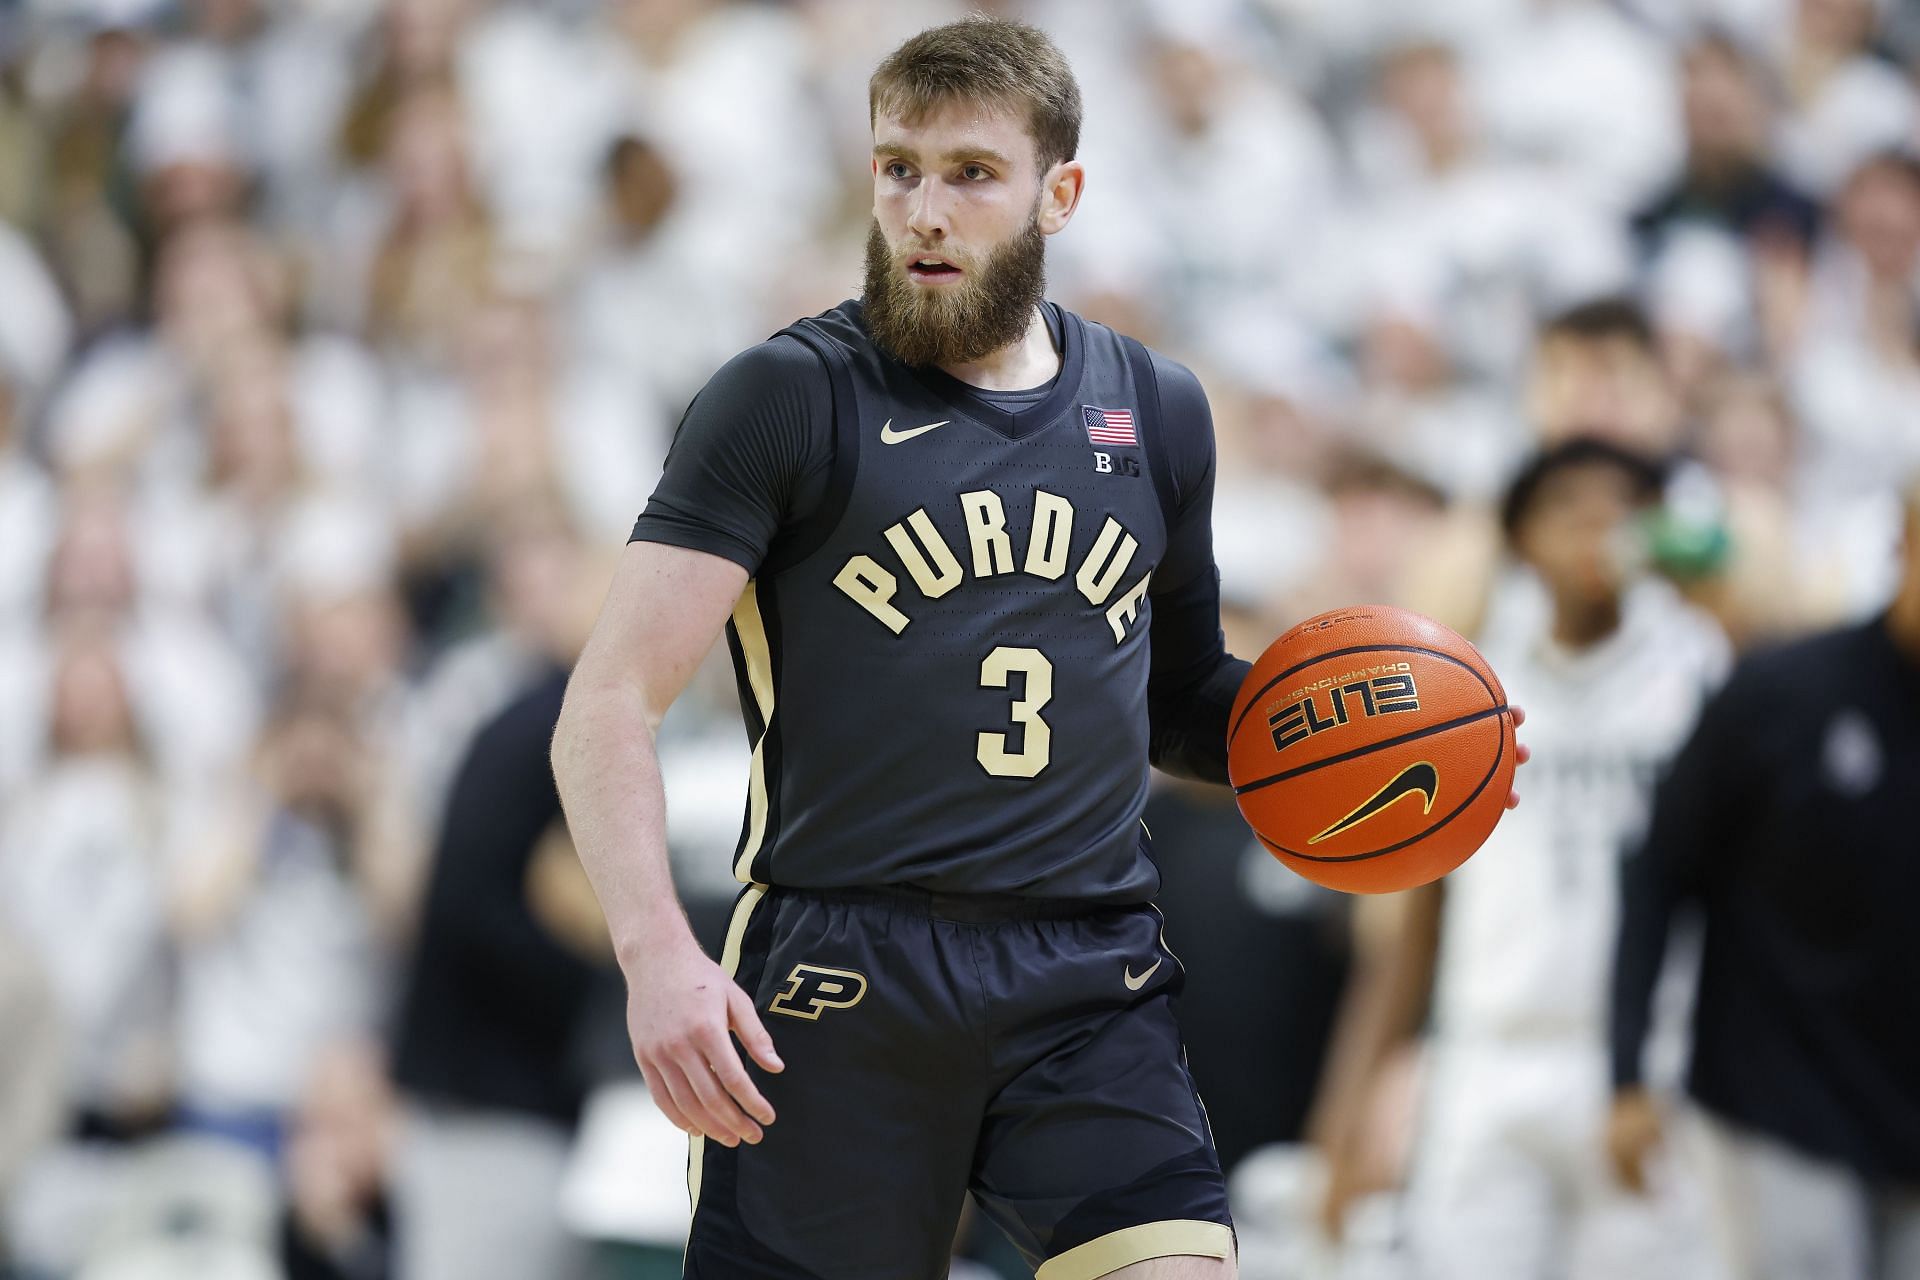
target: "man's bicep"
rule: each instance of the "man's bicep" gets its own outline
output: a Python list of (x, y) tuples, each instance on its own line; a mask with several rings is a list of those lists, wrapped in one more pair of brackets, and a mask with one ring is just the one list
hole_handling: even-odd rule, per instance
[(729, 559), (699, 550), (659, 542), (635, 541), (624, 547), (606, 599), (576, 669), (576, 678), (592, 683), (623, 684), (639, 691), (655, 726), (684, 688), (722, 631), (748, 581), (747, 569)]

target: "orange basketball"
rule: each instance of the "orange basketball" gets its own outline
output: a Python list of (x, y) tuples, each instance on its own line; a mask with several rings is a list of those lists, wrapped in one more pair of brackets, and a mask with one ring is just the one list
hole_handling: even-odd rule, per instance
[(1266, 847), (1298, 874), (1346, 892), (1387, 892), (1429, 883), (1459, 866), (1483, 843), (1502, 815), (1517, 763), (1514, 724), (1501, 683), (1475, 648), (1456, 633), (1423, 615), (1382, 605), (1325, 612), (1290, 629), (1265, 651), (1240, 687), (1229, 728), (1229, 774), (1242, 814)]

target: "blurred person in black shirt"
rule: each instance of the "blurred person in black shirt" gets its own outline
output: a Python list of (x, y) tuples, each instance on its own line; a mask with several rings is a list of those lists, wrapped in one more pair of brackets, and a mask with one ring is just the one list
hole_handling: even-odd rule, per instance
[(1810, 247), (1819, 223), (1819, 206), (1774, 170), (1769, 153), (1773, 108), (1762, 72), (1736, 40), (1725, 33), (1708, 32), (1685, 49), (1682, 113), (1687, 140), (1686, 161), (1670, 186), (1633, 218), (1633, 231), (1651, 243), (1678, 224), (1703, 223), (1741, 236), (1791, 244), (1804, 254)]
[(1920, 482), (1907, 491), (1904, 574), (1892, 606), (1870, 621), (1749, 658), (1709, 707), (1660, 789), (1646, 845), (1626, 864), (1611, 1017), (1613, 1104), (1607, 1137), (1616, 1173), (1632, 1188), (1644, 1187), (1648, 1162), (1668, 1125), (1644, 1084), (1643, 1054), (1656, 982), (1671, 923), (1682, 906), (1699, 910), (1705, 926), (1688, 1087), (1699, 1106), (1722, 1239), (1742, 1280), (1821, 1280), (1920, 1276), (1920, 990), (1913, 982), (1920, 951), (1909, 908), (1920, 888), (1909, 801), (1920, 792)]
[(576, 1033), (604, 971), (543, 919), (533, 892), (564, 821), (546, 756), (568, 672), (556, 663), (478, 733), (456, 778), (425, 901), (419, 942), (398, 1028), (394, 1076), (407, 1104), (395, 1170), (401, 1271), (409, 1280), (560, 1280), (583, 1274), (587, 1254), (560, 1222), (556, 1195), (588, 1081), (573, 1068)]

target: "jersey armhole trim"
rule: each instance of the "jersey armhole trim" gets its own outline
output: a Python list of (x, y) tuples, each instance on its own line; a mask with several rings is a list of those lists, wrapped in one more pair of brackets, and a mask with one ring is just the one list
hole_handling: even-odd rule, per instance
[(1166, 422), (1157, 374), (1153, 367), (1150, 353), (1144, 345), (1130, 337), (1119, 335), (1141, 399), (1143, 444), (1162, 515), (1165, 532), (1170, 535), (1177, 522), (1178, 504), (1175, 484), (1162, 431)]
[(853, 410), (857, 403), (846, 361), (830, 337), (819, 332), (806, 320), (781, 331), (805, 344), (821, 362), (828, 375), (830, 394), (829, 412), (833, 451), (826, 488), (817, 507), (770, 547), (755, 576), (766, 577), (796, 566), (824, 546), (843, 516), (851, 496), (858, 467), (859, 448), (858, 427)]

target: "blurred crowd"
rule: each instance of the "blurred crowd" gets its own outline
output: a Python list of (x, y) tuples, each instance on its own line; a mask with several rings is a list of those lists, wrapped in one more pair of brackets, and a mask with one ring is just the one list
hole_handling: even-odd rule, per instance
[[(933, 0), (0, 0), (0, 1276), (386, 1276), (385, 1197), (401, 1115), (389, 1055), (449, 797), (477, 731), (577, 649), (687, 401), (730, 354), (857, 291), (870, 199), (865, 81), (903, 36), (963, 11)], [(1494, 625), (1503, 552), (1495, 507), (1511, 475), (1542, 446), (1593, 435), (1675, 464), (1638, 550), (1740, 648), (1872, 612), (1894, 582), (1899, 483), (1920, 464), (1920, 7), (1879, 0), (1012, 0), (983, 6), (1041, 24), (1069, 54), (1087, 97), (1085, 205), (1049, 250), (1051, 295), (1191, 364), (1212, 397), (1219, 443), (1217, 550), (1242, 654), (1309, 612), (1362, 599), (1405, 603), (1477, 635)], [(723, 902), (744, 789), (744, 746), (726, 672), (712, 670), (663, 731), (675, 855), (690, 901)], [(1338, 936), (1340, 904), (1229, 860), (1189, 901)], [(565, 866), (528, 877), (533, 912), (593, 971), (597, 942)], [(140, 1271), (156, 1240), (203, 1244), (224, 1214), (254, 1247)], [(1245, 830), (1195, 823), (1238, 858)], [(1274, 1139), (1299, 1138), (1299, 1113), (1274, 1118)]]

